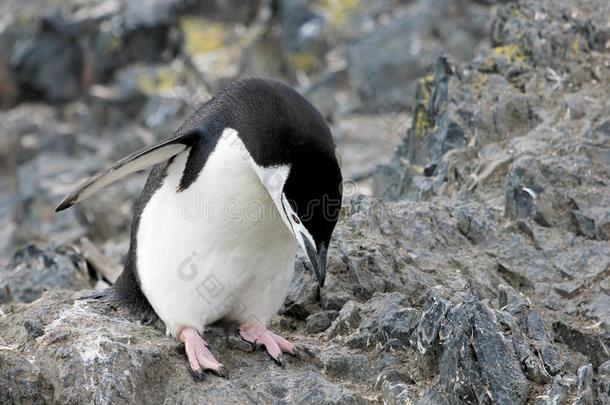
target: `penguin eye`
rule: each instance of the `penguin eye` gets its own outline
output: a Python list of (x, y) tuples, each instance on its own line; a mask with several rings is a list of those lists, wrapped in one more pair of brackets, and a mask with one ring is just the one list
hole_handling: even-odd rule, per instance
[(300, 219), (294, 214), (292, 214), (292, 217), (295, 223), (300, 224)]

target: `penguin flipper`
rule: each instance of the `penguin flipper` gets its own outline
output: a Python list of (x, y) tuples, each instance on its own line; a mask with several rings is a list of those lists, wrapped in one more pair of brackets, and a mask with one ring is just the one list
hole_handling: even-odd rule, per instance
[(56, 208), (56, 212), (62, 211), (87, 198), (108, 185), (130, 174), (148, 167), (162, 162), (182, 152), (196, 142), (202, 135), (200, 130), (194, 130), (186, 133), (158, 143), (146, 148), (133, 153), (120, 160), (110, 167), (97, 173), (88, 179), (75, 190), (66, 196)]

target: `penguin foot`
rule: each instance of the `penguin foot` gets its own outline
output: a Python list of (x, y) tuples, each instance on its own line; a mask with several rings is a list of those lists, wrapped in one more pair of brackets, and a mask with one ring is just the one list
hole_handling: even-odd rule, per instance
[(179, 333), (179, 337), (182, 342), (184, 342), (185, 351), (189, 362), (191, 373), (196, 380), (203, 380), (205, 371), (210, 371), (217, 375), (224, 377), (226, 374), (223, 365), (216, 360), (209, 350), (206, 342), (205, 342), (194, 327), (183, 327)]
[(238, 330), (239, 336), (245, 341), (253, 345), (254, 349), (261, 345), (264, 346), (266, 351), (275, 362), (283, 368), (285, 365), (282, 355), (286, 353), (296, 356), (297, 352), (295, 346), (284, 338), (266, 329), (264, 326), (255, 324), (247, 324), (241, 326)]

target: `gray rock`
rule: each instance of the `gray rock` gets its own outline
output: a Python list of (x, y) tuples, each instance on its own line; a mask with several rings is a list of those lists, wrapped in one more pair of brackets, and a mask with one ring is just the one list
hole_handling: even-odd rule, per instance
[[(85, 261), (74, 251), (54, 249), (43, 249), (34, 245), (30, 245), (17, 252), (8, 266), (0, 271), (0, 303), (5, 303), (13, 301), (22, 302), (31, 302), (39, 298), (43, 292), (55, 289), (72, 289), (76, 290), (93, 287), (92, 280), (89, 275)], [(35, 334), (39, 333), (40, 327), (29, 323), (28, 329)]]
[(312, 269), (306, 262), (305, 257), (299, 257), (295, 265), (295, 273), (285, 301), (280, 313), (292, 316), (301, 319), (307, 319), (309, 315), (319, 310), (317, 305), (319, 294), (318, 284)]
[(481, 303), (467, 302), (452, 309), (447, 315), (448, 320), (441, 333), (443, 351), (440, 366), (440, 385), (447, 392), (455, 395), (462, 400), (483, 403), (525, 403), (529, 394), (530, 384), (523, 373), (513, 348), (506, 340), (500, 330), (491, 310)]
[[(152, 327), (140, 325), (129, 315), (93, 301), (77, 300), (71, 293), (59, 291), (45, 296), (31, 305), (18, 307), (0, 319), (0, 336), (4, 348), (0, 352), (0, 383), (11, 390), (2, 389), (3, 403), (17, 403), (21, 401), (76, 403), (94, 402), (105, 403), (120, 401), (130, 402), (163, 403), (189, 402), (195, 398), (207, 402), (276, 402), (293, 401), (297, 403), (369, 403), (361, 395), (329, 380), (307, 360), (292, 359), (284, 371), (272, 363), (263, 352), (242, 351), (239, 339), (228, 339), (222, 329), (212, 329), (206, 336), (213, 351), (231, 371), (231, 379), (222, 379), (210, 374), (202, 384), (192, 381), (184, 355), (175, 349), (178, 342)], [(340, 374), (346, 366), (355, 373), (361, 372), (364, 360), (354, 357), (346, 364), (348, 357), (337, 355), (327, 362), (327, 367)], [(37, 319), (43, 328), (43, 334), (35, 339), (29, 334), (25, 325), (29, 319)], [(45, 367), (34, 366), (23, 357), (26, 352)], [(18, 376), (17, 383), (12, 380)]]
[(605, 349), (610, 345), (610, 334), (606, 333), (596, 334), (577, 329), (561, 321), (557, 321), (553, 325), (557, 340), (566, 344), (575, 350), (588, 356), (596, 367), (597, 366), (608, 360), (608, 354)]
[(554, 379), (552, 384), (544, 394), (544, 395), (535, 402), (536, 405), (556, 405), (567, 404), (568, 396), (572, 384), (564, 378), (558, 376), (554, 378)]
[(610, 402), (610, 360), (599, 366), (598, 371), (598, 396), (601, 403), (604, 404)]
[(411, 399), (410, 393), (411, 389), (407, 384), (399, 383), (392, 383), (385, 381), (382, 385), (382, 397), (385, 404), (392, 405), (398, 405), (406, 403)]
[[(370, 112), (382, 112), (392, 111), (411, 105), (414, 88), (411, 84), (415, 79), (424, 75), (436, 58), (444, 49), (459, 59), (469, 59), (476, 46), (484, 37), (487, 7), (465, 1), (433, 3), (425, 1), (416, 1), (409, 5), (403, 16), (357, 41), (349, 47), (349, 77), (351, 86), (358, 94), (364, 110)], [(375, 54), (373, 58), (366, 56)], [(443, 24), (436, 24), (442, 20)]]
[(591, 364), (581, 366), (578, 370), (578, 379), (577, 396), (574, 402), (575, 405), (591, 405), (595, 403), (595, 394), (593, 382), (593, 368)]
[(41, 369), (13, 351), (7, 350), (0, 350), (0, 384), (3, 388), (0, 392), (0, 400), (3, 404), (20, 403), (50, 403), (53, 401), (54, 389), (53, 385), (46, 380), (41, 374)]
[(81, 77), (83, 73), (83, 52), (73, 39), (62, 35), (49, 21), (42, 21), (40, 32), (16, 49), (11, 61), (17, 86), (20, 90), (20, 97), (25, 100), (34, 100), (43, 98), (51, 102), (62, 102), (74, 99), (81, 93)]
[[(607, 59), (608, 32), (605, 0), (522, 0), (498, 3), (489, 48), (481, 47), (472, 63), (462, 64), (484, 33), (489, 1), (400, 1), (342, 2), (254, 2), (242, 8), (236, 2), (167, 0), (80, 4), (7, 0), (0, 5), (4, 28), (0, 34), (0, 104), (8, 107), (30, 95), (39, 100), (85, 99), (53, 107), (25, 104), (1, 114), (0, 162), (6, 169), (0, 179), (0, 269), (0, 279), (31, 300), (43, 291), (30, 294), (31, 281), (43, 277), (51, 287), (88, 288), (91, 282), (74, 253), (50, 248), (34, 255), (55, 258), (53, 263), (23, 255), (9, 267), (4, 264), (18, 245), (33, 240), (66, 243), (87, 233), (92, 242), (118, 261), (124, 259), (132, 201), (142, 185), (137, 177), (61, 216), (50, 216), (55, 203), (77, 182), (120, 157), (170, 133), (181, 118), (234, 76), (263, 73), (297, 82), (330, 119), (345, 161), (345, 175), (359, 179), (360, 190), (368, 190), (371, 171), (397, 143), (387, 134), (404, 131), (396, 111), (413, 104), (413, 120), (393, 159), (374, 175), (373, 190), (390, 202), (362, 197), (347, 199), (329, 251), (327, 285), (320, 291), (309, 264), (300, 256), (287, 300), (271, 327), (299, 345), (301, 358), (288, 358), (285, 371), (277, 368), (263, 351), (252, 352), (218, 324), (205, 334), (215, 355), (232, 370), (230, 380), (209, 377), (200, 385), (191, 381), (184, 355), (175, 350), (177, 342), (152, 327), (140, 325), (133, 316), (100, 303), (73, 299), (71, 292), (48, 293), (32, 304), (2, 303), (0, 313), (0, 403), (212, 402), (265, 403), (560, 403), (580, 397), (579, 401), (604, 400), (608, 395), (609, 267), (610, 148)], [(223, 48), (205, 56), (205, 66), (190, 66), (199, 58), (184, 47), (186, 35)], [(41, 63), (42, 45), (66, 52), (46, 64), (54, 69), (75, 68), (52, 83)], [(457, 58), (443, 57), (415, 86), (415, 100), (408, 94), (418, 72), (425, 72), (443, 47)], [(203, 24), (184, 28), (185, 14)], [(224, 56), (219, 64), (206, 59), (217, 53)], [(33, 84), (43, 93), (27, 94)], [(253, 41), (237, 41), (242, 32)], [(36, 275), (16, 272), (21, 267)]]
[(420, 353), (424, 354), (436, 343), (439, 336), (439, 332), (442, 326), (450, 304), (444, 299), (432, 296), (425, 305), (420, 319), (415, 330), (411, 343)]
[(483, 395), (488, 396), (492, 402), (501, 403), (524, 404), (528, 397), (531, 385), (526, 379), (511, 347), (507, 343), (503, 335), (499, 330), (491, 311), (480, 305), (474, 314), (473, 331), (473, 347), (481, 372), (483, 382), (488, 388), (488, 394), (477, 393), (479, 398)]
[(333, 321), (339, 313), (338, 311), (330, 310), (322, 311), (308, 316), (307, 321), (307, 331), (312, 334), (322, 332), (328, 329), (331, 325)]
[(379, 342), (383, 344), (390, 344), (394, 346), (408, 346), (409, 338), (415, 327), (418, 320), (418, 311), (408, 307), (408, 302), (401, 293), (376, 293), (367, 303), (359, 305), (353, 301), (346, 303), (327, 332), (329, 338), (335, 338), (341, 335), (345, 336), (345, 344), (351, 347), (363, 347), (374, 346)]

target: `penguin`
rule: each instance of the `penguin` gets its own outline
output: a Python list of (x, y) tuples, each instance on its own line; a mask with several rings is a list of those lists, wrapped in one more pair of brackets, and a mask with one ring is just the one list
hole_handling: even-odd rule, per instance
[(342, 176), (330, 129), (317, 109), (292, 88), (275, 80), (251, 78), (237, 81), (222, 90), (191, 115), (176, 131), (173, 137), (131, 154), (91, 177), (61, 201), (55, 211), (62, 211), (87, 198), (106, 186), (134, 172), (153, 166), (142, 192), (135, 203), (128, 254), (121, 276), (102, 295), (138, 312), (148, 319), (159, 319), (165, 324), (167, 334), (183, 342), (192, 374), (200, 379), (206, 371), (224, 375), (224, 367), (212, 354), (204, 338), (204, 327), (220, 320), (237, 322), (239, 337), (255, 346), (262, 346), (275, 362), (283, 366), (283, 353), (295, 354), (295, 345), (267, 328), (271, 317), (278, 311), (287, 295), (293, 274), (295, 257), (298, 247), (305, 252), (321, 288), (325, 283), (327, 251), (341, 209), (342, 193)]

